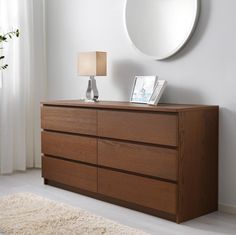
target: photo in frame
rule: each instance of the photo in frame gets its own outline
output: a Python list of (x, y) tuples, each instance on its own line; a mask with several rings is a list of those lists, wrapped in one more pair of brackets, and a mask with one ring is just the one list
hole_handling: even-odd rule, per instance
[(156, 76), (136, 76), (135, 78), (133, 87), (131, 95), (130, 102), (139, 103), (148, 103), (153, 93), (154, 89), (156, 86), (158, 79), (158, 77)]
[(153, 93), (150, 98), (148, 102), (148, 104), (153, 105), (157, 105), (167, 85), (167, 81), (165, 80), (158, 80), (155, 87), (153, 91)]

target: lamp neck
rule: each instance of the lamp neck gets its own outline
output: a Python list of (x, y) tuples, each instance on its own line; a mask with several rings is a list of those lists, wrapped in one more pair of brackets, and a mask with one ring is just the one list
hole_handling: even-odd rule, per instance
[(95, 80), (95, 76), (93, 75), (91, 75), (90, 78), (91, 81), (94, 81)]

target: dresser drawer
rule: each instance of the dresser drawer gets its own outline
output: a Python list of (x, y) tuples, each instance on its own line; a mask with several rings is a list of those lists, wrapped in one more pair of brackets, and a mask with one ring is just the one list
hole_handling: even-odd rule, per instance
[(51, 106), (43, 106), (41, 109), (41, 123), (42, 129), (52, 130), (65, 132), (78, 133), (92, 135), (96, 135), (97, 133), (97, 112), (96, 110), (80, 108), (61, 107)]
[(42, 176), (46, 179), (78, 188), (94, 192), (97, 192), (97, 168), (95, 167), (89, 166), (82, 164), (70, 162), (63, 160), (56, 159), (49, 157), (42, 157)]
[(44, 155), (49, 155), (62, 157), (68, 159), (80, 161), (90, 163), (97, 164), (97, 139), (88, 137), (72, 135), (68, 134), (57, 133), (53, 132), (44, 131), (41, 133), (42, 141), (42, 153), (44, 153)]
[(164, 145), (177, 146), (178, 141), (177, 138), (177, 115), (173, 114), (146, 113), (139, 112), (109, 111), (103, 111), (99, 110), (98, 113), (98, 135), (100, 136), (128, 140), (144, 142)]
[(145, 207), (151, 208), (175, 215), (176, 211), (177, 188), (176, 184), (169, 183), (147, 178), (127, 174), (108, 170), (104, 169), (98, 169), (98, 192), (116, 199), (119, 199), (127, 202), (131, 202)]
[(155, 147), (139, 144), (134, 144), (118, 141), (102, 140), (98, 140), (98, 164), (104, 166), (138, 173), (172, 180), (177, 180), (177, 151), (172, 149), (163, 148)]

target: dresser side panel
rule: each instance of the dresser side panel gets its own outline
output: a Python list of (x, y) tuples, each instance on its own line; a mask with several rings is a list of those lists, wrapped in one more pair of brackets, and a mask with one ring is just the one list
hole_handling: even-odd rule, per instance
[(178, 222), (182, 222), (217, 210), (218, 200), (218, 109), (210, 109), (208, 110), (203, 110), (183, 112), (179, 114), (179, 197), (178, 218)]

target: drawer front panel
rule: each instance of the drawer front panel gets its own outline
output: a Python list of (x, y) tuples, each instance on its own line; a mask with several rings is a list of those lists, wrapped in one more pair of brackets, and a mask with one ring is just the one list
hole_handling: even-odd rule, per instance
[(72, 135), (68, 134), (57, 133), (44, 131), (41, 135), (42, 139), (42, 151), (45, 155), (49, 155), (62, 157), (68, 159), (81, 161), (89, 163), (97, 164), (97, 139), (88, 137)]
[(102, 140), (98, 140), (98, 164), (100, 165), (118, 169), (120, 169), (147, 175), (173, 180), (177, 180), (177, 151), (175, 150), (144, 145), (126, 143), (118, 141)]
[(94, 192), (97, 192), (97, 168), (95, 167), (89, 166), (82, 164), (70, 162), (49, 157), (42, 157), (42, 176), (46, 179), (78, 188)]
[(176, 184), (169, 183), (147, 178), (136, 176), (104, 169), (98, 169), (98, 192), (105, 195), (128, 202), (130, 202), (146, 207), (151, 208), (172, 214), (176, 214), (176, 208), (177, 188)]
[(63, 107), (49, 106), (43, 106), (41, 109), (41, 123), (42, 129), (52, 130), (59, 131), (75, 133), (87, 134), (90, 135), (96, 135), (97, 133), (97, 111), (95, 110), (90, 109), (74, 108)]
[(98, 135), (100, 136), (121, 139), (127, 140), (144, 142), (164, 145), (177, 146), (177, 116), (169, 114), (149, 113), (134, 112), (112, 111), (98, 111)]

